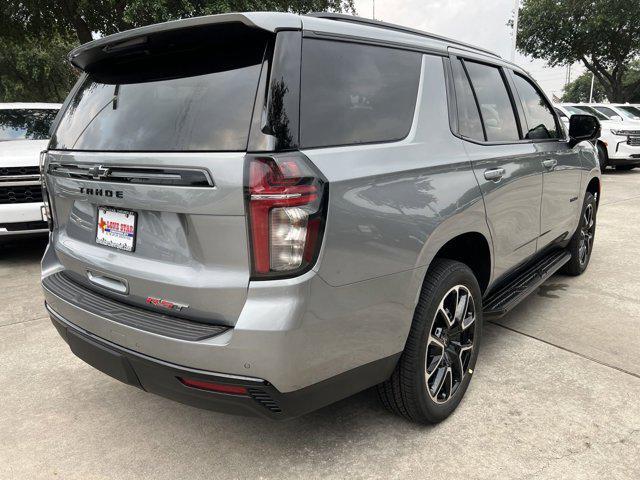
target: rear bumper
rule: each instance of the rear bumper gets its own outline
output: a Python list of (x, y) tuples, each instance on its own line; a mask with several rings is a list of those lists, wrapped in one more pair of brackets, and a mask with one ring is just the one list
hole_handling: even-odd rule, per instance
[[(370, 363), (315, 384), (292, 392), (282, 393), (267, 381), (258, 378), (224, 374), (187, 368), (149, 357), (114, 344), (96, 336), (70, 323), (47, 306), (52, 322), (73, 353), (88, 364), (112, 377), (125, 383), (176, 401), (196, 407), (225, 413), (283, 419), (296, 417), (317, 409), (365, 389), (380, 378), (384, 379), (390, 375), (398, 359), (399, 354)], [(247, 388), (247, 394), (239, 395), (206, 391), (184, 385), (178, 378), (188, 378)]]

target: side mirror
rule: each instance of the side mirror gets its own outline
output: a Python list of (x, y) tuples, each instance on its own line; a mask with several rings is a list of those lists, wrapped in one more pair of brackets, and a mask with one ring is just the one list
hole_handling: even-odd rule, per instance
[(613, 116), (609, 117), (609, 120), (616, 122), (622, 122), (623, 120), (623, 118), (621, 116), (617, 115), (611, 115)]
[(582, 141), (591, 141), (600, 137), (601, 127), (598, 119), (594, 116), (586, 114), (577, 114), (571, 116), (569, 123), (569, 142), (571, 147)]

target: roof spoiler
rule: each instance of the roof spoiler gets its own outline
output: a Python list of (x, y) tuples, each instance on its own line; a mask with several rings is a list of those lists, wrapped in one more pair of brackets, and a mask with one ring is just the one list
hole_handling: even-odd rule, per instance
[(68, 57), (69, 61), (80, 70), (85, 71), (92, 65), (125, 52), (139, 49), (148, 43), (150, 39), (156, 36), (184, 30), (197, 29), (203, 27), (233, 23), (274, 33), (280, 30), (301, 30), (302, 22), (299, 16), (285, 13), (250, 12), (204, 16), (161, 23), (133, 29), (104, 37), (84, 44), (71, 51)]

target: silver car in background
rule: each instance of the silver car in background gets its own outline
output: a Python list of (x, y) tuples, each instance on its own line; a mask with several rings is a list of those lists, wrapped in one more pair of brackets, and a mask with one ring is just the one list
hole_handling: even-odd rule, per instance
[(71, 52), (70, 61), (84, 73), (66, 101), (45, 158), (46, 186), (51, 205), (52, 230), (41, 268), (46, 307), (56, 328), (78, 357), (122, 382), (192, 405), (227, 412), (284, 418), (301, 415), (374, 385), (387, 408), (415, 422), (438, 422), (458, 406), (473, 374), (481, 340), (483, 319), (501, 317), (558, 269), (575, 276), (586, 270), (592, 252), (601, 175), (593, 146), (600, 125), (592, 115), (573, 115), (567, 137), (546, 97), (525, 71), (492, 53), (459, 42), (389, 24), (335, 14), (242, 13), (187, 19), (123, 32), (88, 43)]

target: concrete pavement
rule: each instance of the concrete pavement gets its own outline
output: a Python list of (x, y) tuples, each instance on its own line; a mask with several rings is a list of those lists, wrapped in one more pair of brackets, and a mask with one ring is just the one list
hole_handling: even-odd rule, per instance
[(452, 417), (436, 427), (415, 426), (384, 411), (371, 392), (365, 392), (288, 423), (229, 416), (187, 407), (116, 382), (74, 357), (44, 314), (37, 273), (42, 244), (31, 242), (0, 250), (0, 293), (5, 301), (0, 320), (0, 479), (89, 479), (358, 478), (449, 479), (453, 478), (640, 479), (640, 324), (640, 247), (640, 171), (606, 174), (594, 254), (589, 270), (581, 278), (554, 277), (498, 324), (486, 324), (484, 343), (473, 381), (462, 404)]

